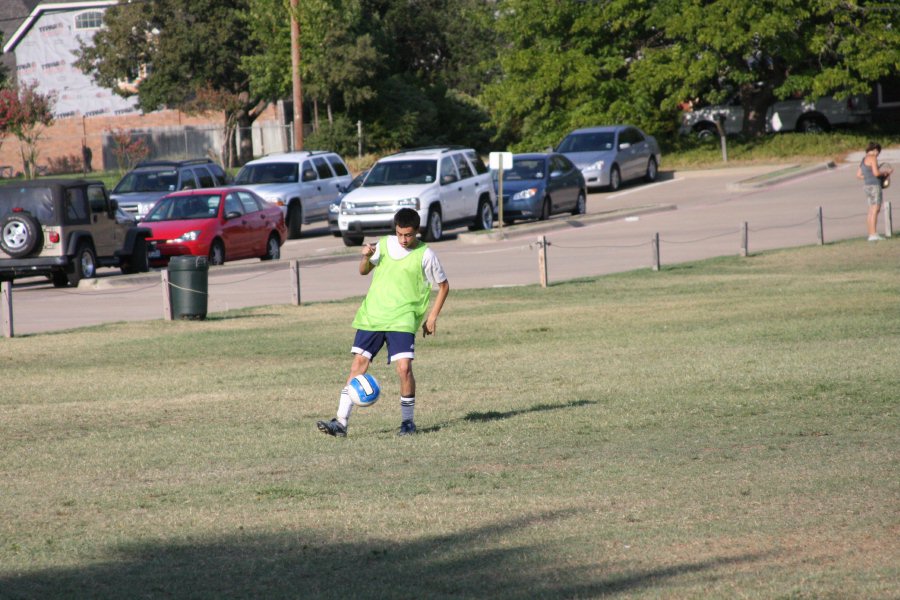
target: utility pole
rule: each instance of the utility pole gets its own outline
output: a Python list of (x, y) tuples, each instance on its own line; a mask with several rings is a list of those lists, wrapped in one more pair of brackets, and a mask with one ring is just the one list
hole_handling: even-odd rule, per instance
[(303, 136), (302, 82), (300, 72), (301, 59), (300, 46), (300, 24), (298, 18), (298, 6), (299, 0), (290, 0), (291, 14), (291, 45), (292, 85), (294, 142), (294, 150), (303, 150), (304, 145)]

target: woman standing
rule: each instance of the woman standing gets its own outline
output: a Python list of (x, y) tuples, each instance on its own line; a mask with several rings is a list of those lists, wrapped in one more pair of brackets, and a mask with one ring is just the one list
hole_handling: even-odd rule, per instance
[(877, 222), (882, 203), (882, 195), (883, 177), (889, 176), (892, 170), (888, 169), (880, 170), (877, 159), (882, 147), (876, 142), (870, 142), (867, 147), (865, 155), (858, 168), (856, 177), (864, 181), (863, 189), (868, 203), (867, 225), (869, 241), (877, 241), (885, 238), (877, 234)]

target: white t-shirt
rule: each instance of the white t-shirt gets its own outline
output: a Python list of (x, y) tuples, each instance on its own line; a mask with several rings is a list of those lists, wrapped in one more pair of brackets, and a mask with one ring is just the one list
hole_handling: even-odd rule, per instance
[[(429, 246), (423, 253), (422, 266), (423, 274), (427, 281), (433, 285), (440, 284), (448, 279), (437, 256)], [(389, 255), (395, 260), (399, 260), (408, 256), (411, 251), (402, 247), (399, 242), (395, 234), (387, 236), (387, 246)], [(376, 250), (369, 260), (373, 265), (377, 265), (380, 259), (380, 244), (376, 244)]]

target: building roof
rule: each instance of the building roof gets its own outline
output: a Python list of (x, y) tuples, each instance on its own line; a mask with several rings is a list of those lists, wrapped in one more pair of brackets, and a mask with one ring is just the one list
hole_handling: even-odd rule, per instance
[(97, 7), (105, 7), (117, 4), (118, 0), (74, 0), (66, 2), (40, 3), (28, 0), (18, 3), (13, 3), (25, 8), (29, 5), (33, 7), (30, 13), (19, 25), (3, 46), (3, 53), (13, 52), (18, 44), (31, 28), (40, 18), (43, 13), (48, 12), (79, 10)]

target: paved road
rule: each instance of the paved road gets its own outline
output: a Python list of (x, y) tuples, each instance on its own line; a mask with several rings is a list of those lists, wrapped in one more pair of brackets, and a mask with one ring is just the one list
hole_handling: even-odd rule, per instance
[[(759, 179), (784, 168), (769, 166), (663, 173), (657, 184), (628, 186), (616, 193), (590, 194), (587, 215), (580, 219), (554, 217), (550, 223), (504, 228), (503, 235), (477, 236), (458, 229), (450, 232), (451, 239), (435, 244), (454, 289), (537, 284), (539, 280), (536, 238), (543, 234), (549, 242), (548, 267), (550, 282), (651, 267), (651, 237), (659, 233), (661, 264), (666, 265), (740, 252), (740, 223), (748, 221), (750, 253), (777, 248), (817, 244), (817, 209), (823, 207), (825, 242), (863, 236), (866, 207), (853, 162), (830, 169), (820, 168), (754, 188)], [(290, 303), (291, 299), (288, 259), (301, 259), (301, 300), (305, 303), (364, 295), (370, 279), (356, 275), (357, 250), (349, 250), (322, 225), (307, 228), (303, 238), (285, 243), (282, 262), (262, 264), (253, 260), (211, 269), (209, 276), (209, 313), (247, 306)], [(17, 336), (118, 321), (161, 319), (164, 311), (159, 273), (125, 277), (103, 269), (98, 280), (82, 282), (78, 289), (54, 289), (43, 279), (17, 281), (13, 289), (14, 332)], [(900, 258), (900, 244), (896, 239), (878, 243), (896, 244)]]

